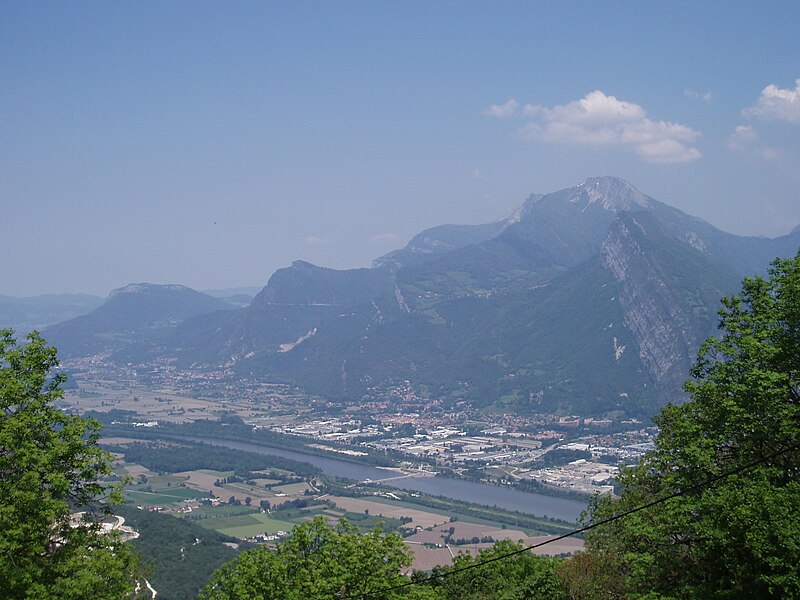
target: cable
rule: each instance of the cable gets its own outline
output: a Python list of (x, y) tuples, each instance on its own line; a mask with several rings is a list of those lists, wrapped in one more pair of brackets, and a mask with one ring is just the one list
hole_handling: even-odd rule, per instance
[(587, 531), (649, 508), (672, 499), (711, 485), (723, 479), (748, 470), (758, 465), (794, 450), (800, 449), (799, 443), (766, 456), (747, 464), (721, 473), (706, 480), (657, 499), (573, 531), (503, 555), (494, 557), (483, 561), (447, 571), (430, 575), (424, 579), (408, 581), (402, 584), (387, 588), (343, 597), (347, 600), (367, 599), (377, 594), (382, 594), (414, 585), (418, 585), (476, 568), (515, 556), (523, 553)]

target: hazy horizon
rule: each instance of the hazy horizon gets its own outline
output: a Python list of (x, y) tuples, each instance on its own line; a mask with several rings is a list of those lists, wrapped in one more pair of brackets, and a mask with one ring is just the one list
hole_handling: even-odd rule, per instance
[(646, 194), (734, 234), (774, 237), (787, 234), (800, 223), (800, 116), (800, 4), (780, 1), (764, 6), (743, 2), (606, 3), (465, 5), (457, 2), (212, 4), (208, 3), (9, 3), (0, 4), (0, 206), (4, 207), (0, 295), (23, 297), (51, 293), (87, 293), (101, 296), (131, 282), (179, 283), (195, 289), (262, 287), (274, 271), (298, 259), (333, 268), (364, 267), (426, 228), (447, 223), (484, 223), (505, 217), (531, 193), (549, 193), (600, 175), (621, 176)]

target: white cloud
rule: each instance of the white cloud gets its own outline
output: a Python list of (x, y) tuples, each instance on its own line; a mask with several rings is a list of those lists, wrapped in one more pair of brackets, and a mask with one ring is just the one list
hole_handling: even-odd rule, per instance
[(492, 105), (484, 110), (484, 115), (499, 118), (506, 118), (516, 116), (519, 108), (519, 103), (513, 98), (508, 100), (505, 104), (499, 105)]
[(328, 241), (320, 237), (311, 235), (313, 236), (307, 236), (304, 240), (305, 244), (312, 246), (322, 245)]
[(739, 125), (731, 135), (728, 140), (728, 147), (733, 150), (740, 150), (754, 143), (758, 139), (758, 135), (752, 127), (748, 125)]
[(374, 243), (384, 244), (395, 243), (399, 241), (400, 237), (393, 233), (388, 232), (386, 233), (378, 234), (371, 236), (370, 241)]
[(765, 120), (777, 120), (800, 124), (800, 79), (796, 79), (794, 89), (783, 89), (771, 84), (764, 88), (756, 104), (743, 110), (743, 115), (747, 117), (754, 117)]
[(532, 119), (517, 132), (524, 139), (579, 145), (591, 145), (595, 146), (620, 145), (630, 146), (645, 161), (655, 163), (676, 163), (687, 162), (701, 158), (701, 153), (690, 145), (702, 134), (688, 126), (664, 121), (654, 121), (648, 118), (643, 107), (634, 103), (623, 101), (597, 90), (588, 94), (583, 98), (566, 104), (549, 107), (538, 105), (526, 105), (521, 112)]
[(713, 98), (713, 94), (709, 91), (705, 92), (699, 92), (695, 90), (689, 89), (684, 89), (684, 96), (691, 99), (701, 100), (707, 103), (711, 102)]
[(636, 145), (635, 150), (638, 155), (648, 162), (655, 163), (681, 163), (698, 159), (703, 155), (695, 148), (687, 147), (673, 139), (663, 139), (656, 142)]
[(758, 149), (757, 153), (762, 159), (767, 160), (773, 160), (778, 159), (781, 155), (780, 150), (770, 147), (765, 146)]
[(760, 144), (759, 136), (752, 126), (746, 125), (738, 125), (733, 134), (729, 136), (727, 145), (729, 149), (736, 151), (748, 151), (753, 153), (764, 160), (773, 160), (779, 158), (781, 152), (774, 148)]

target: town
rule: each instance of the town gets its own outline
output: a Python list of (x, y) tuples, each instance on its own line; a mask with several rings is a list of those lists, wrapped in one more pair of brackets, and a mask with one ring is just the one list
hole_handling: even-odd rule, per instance
[(517, 415), (484, 412), (465, 406), (447, 406), (434, 399), (418, 397), (406, 381), (368, 401), (332, 402), (305, 394), (291, 386), (236, 379), (223, 370), (210, 372), (182, 371), (169, 364), (160, 363), (120, 369), (99, 357), (69, 362), (64, 366), (77, 385), (63, 399), (63, 408), (77, 412), (122, 410), (136, 414), (138, 426), (210, 420), (233, 414), (256, 429), (307, 440), (306, 449), (357, 459), (373, 452), (403, 457), (401, 466), (415, 473), (426, 472), (526, 489), (532, 484), (540, 486), (540, 490), (581, 494), (613, 493), (614, 479), (622, 466), (634, 464), (651, 446), (658, 429), (634, 419), (592, 418), (553, 414)]

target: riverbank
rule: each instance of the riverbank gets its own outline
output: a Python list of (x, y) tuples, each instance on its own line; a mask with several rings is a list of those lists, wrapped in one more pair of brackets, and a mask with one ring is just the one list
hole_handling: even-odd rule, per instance
[[(219, 437), (188, 435), (126, 428), (123, 434), (117, 430), (113, 435), (145, 439), (176, 439), (218, 445), (261, 454), (279, 456), (311, 464), (319, 468), (328, 476), (359, 482), (368, 481), (386, 487), (422, 493), (486, 507), (492, 507), (548, 519), (555, 519), (574, 524), (587, 506), (586, 502), (501, 487), (490, 484), (442, 477), (410, 477), (397, 479), (395, 471), (364, 464), (342, 457), (321, 456), (294, 449), (279, 448), (251, 441), (243, 441)], [(381, 482), (388, 479), (393, 481)]]

